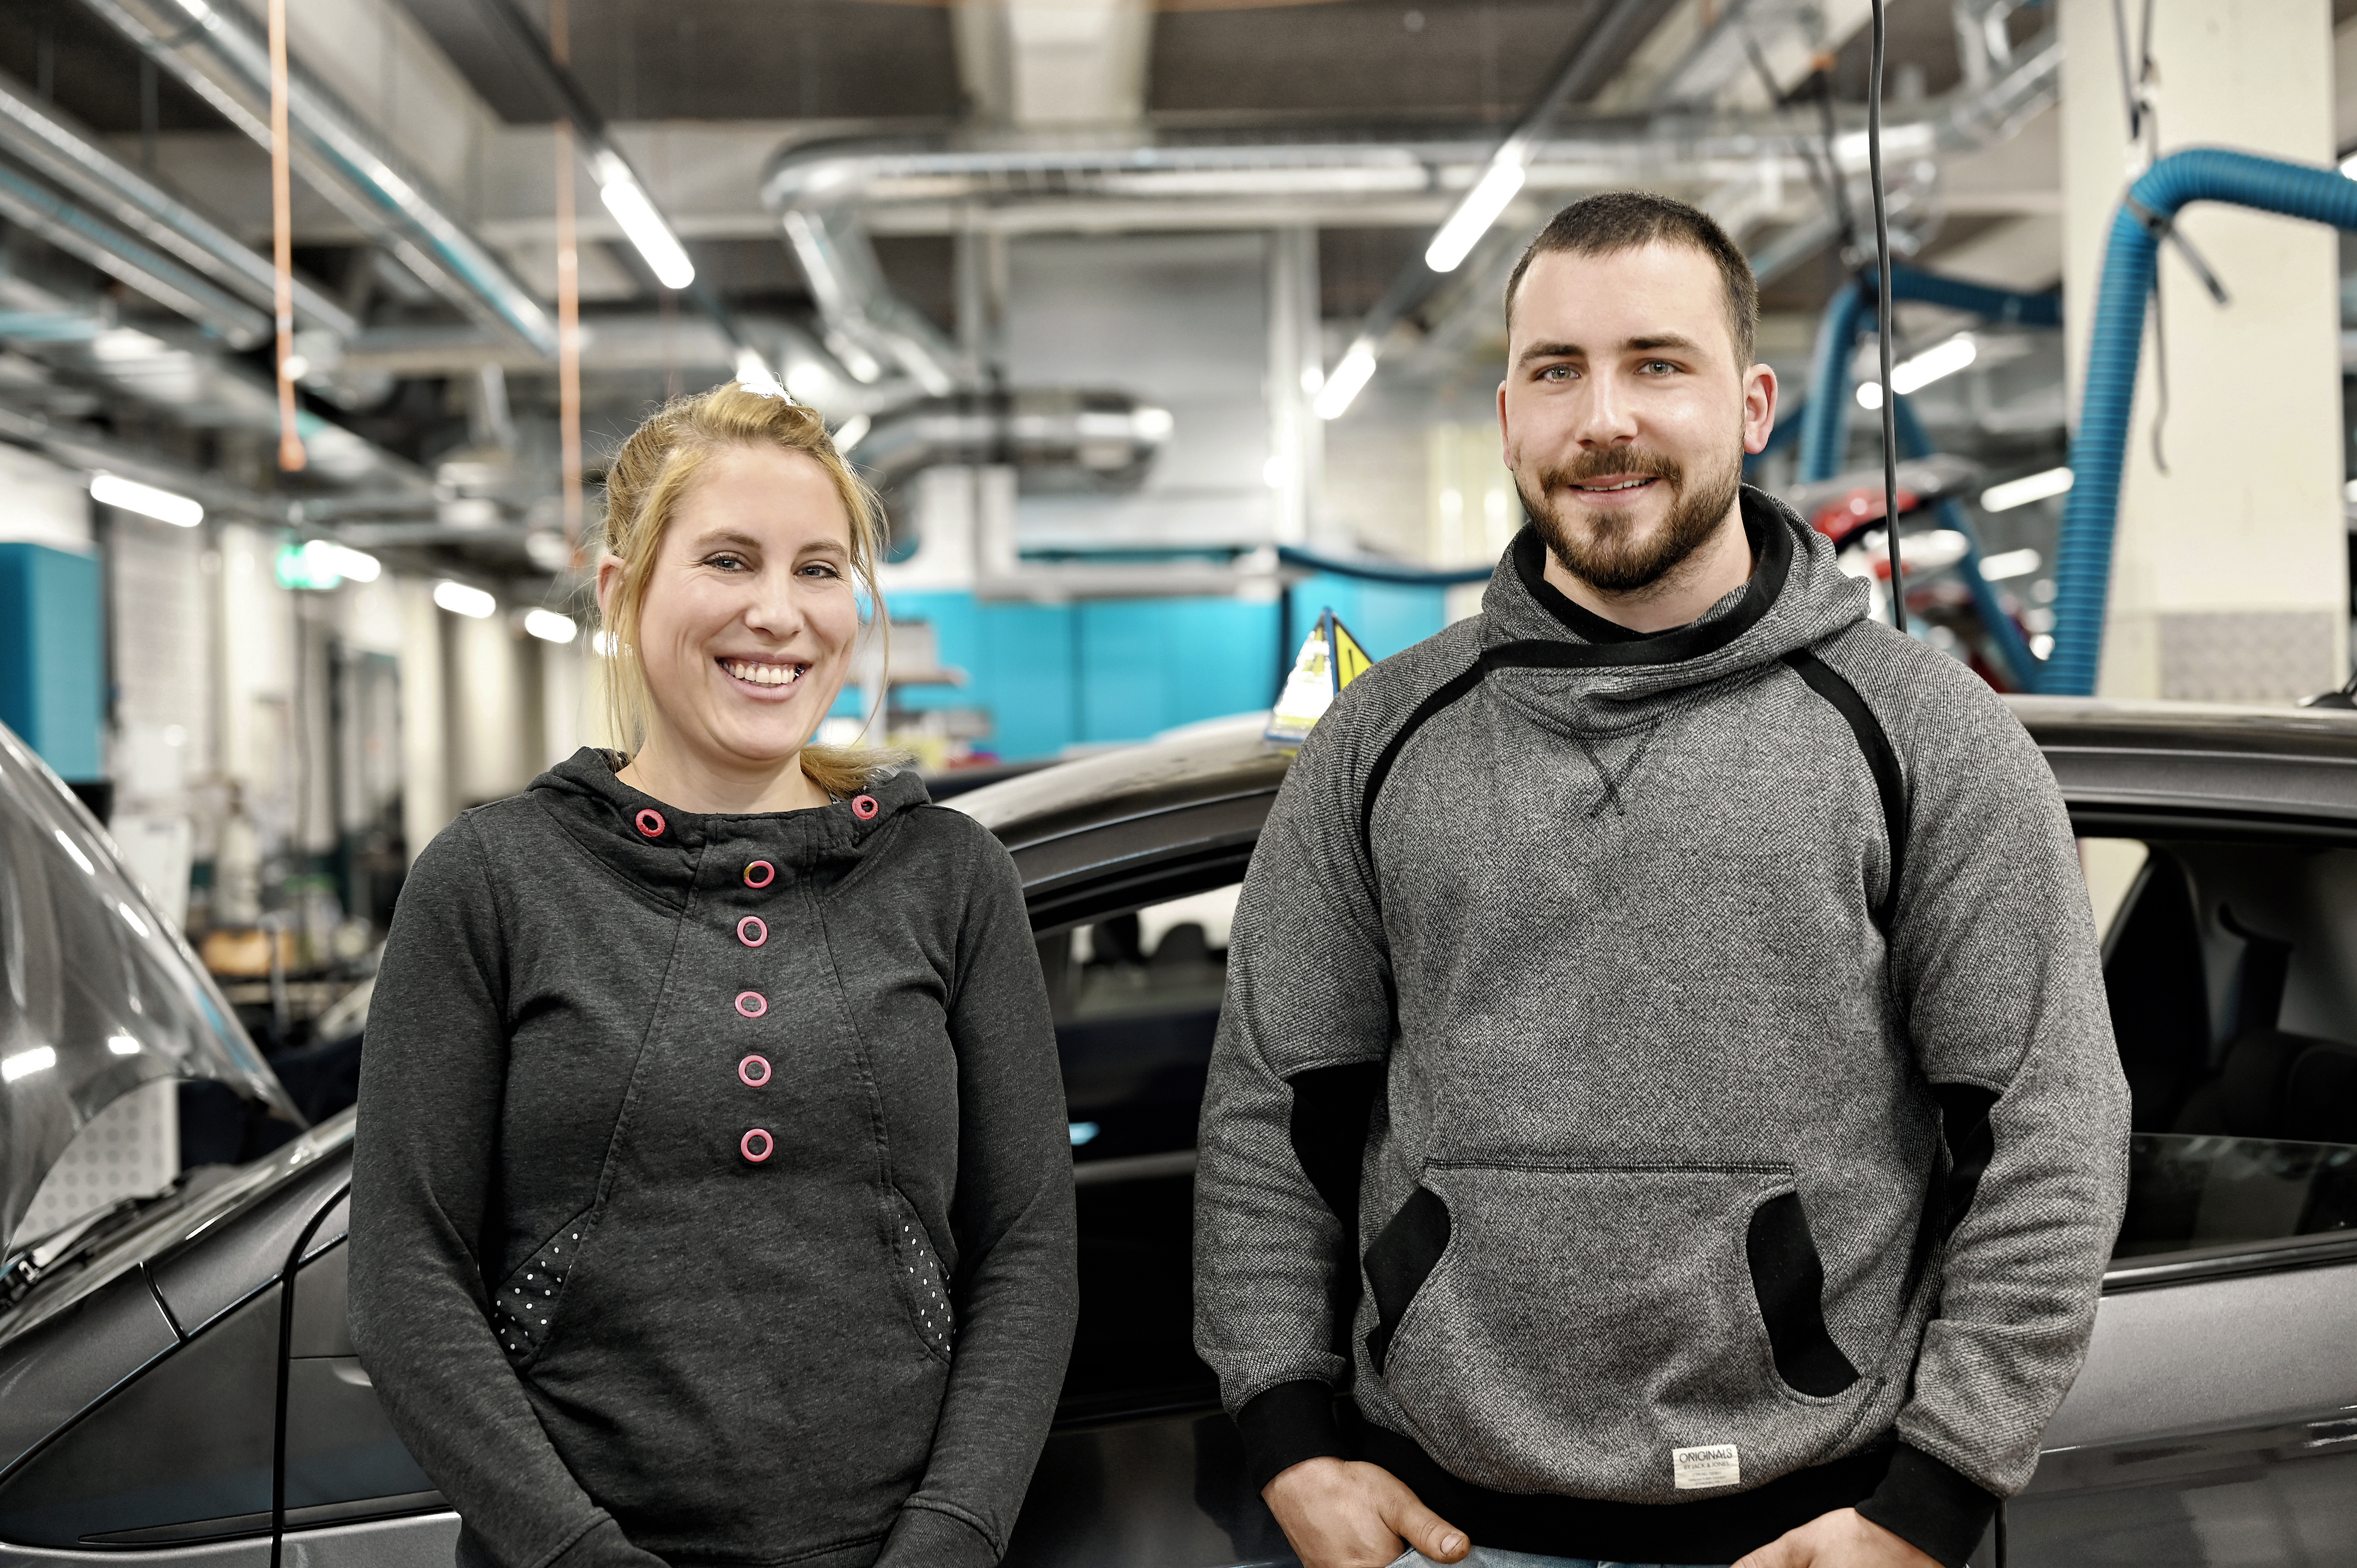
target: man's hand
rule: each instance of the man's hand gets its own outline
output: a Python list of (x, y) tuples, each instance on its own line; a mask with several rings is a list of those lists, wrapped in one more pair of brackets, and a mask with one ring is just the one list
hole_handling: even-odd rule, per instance
[(1305, 1568), (1385, 1568), (1411, 1547), (1436, 1563), (1454, 1563), (1470, 1550), (1467, 1538), (1423, 1505), (1411, 1490), (1389, 1472), (1374, 1465), (1320, 1456), (1286, 1468), (1264, 1488), (1263, 1496)]
[(1843, 1509), (1822, 1516), (1739, 1559), (1733, 1568), (1941, 1568), (1936, 1561), (1894, 1533), (1865, 1519), (1853, 1509)]

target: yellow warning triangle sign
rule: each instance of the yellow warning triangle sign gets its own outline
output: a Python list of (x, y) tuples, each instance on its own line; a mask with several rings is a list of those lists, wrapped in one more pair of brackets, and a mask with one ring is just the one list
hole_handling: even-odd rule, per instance
[(1304, 737), (1342, 689), (1373, 663), (1363, 649), (1329, 607), (1323, 612), (1303, 644), (1265, 731), (1267, 739), (1296, 744)]
[(1321, 625), (1328, 630), (1334, 674), (1335, 689), (1338, 693), (1371, 666), (1372, 661), (1341, 622), (1329, 610), (1321, 618)]

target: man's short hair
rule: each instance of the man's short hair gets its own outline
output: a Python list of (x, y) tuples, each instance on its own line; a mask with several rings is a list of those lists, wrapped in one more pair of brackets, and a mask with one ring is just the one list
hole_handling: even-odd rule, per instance
[(1504, 304), (1509, 330), (1518, 289), (1533, 261), (1543, 253), (1567, 252), (1588, 256), (1609, 255), (1655, 243), (1682, 246), (1700, 252), (1717, 265), (1724, 282), (1729, 327), (1738, 375), (1753, 362), (1759, 314), (1758, 286), (1747, 258), (1726, 232), (1707, 213), (1674, 199), (1645, 191), (1611, 191), (1586, 198), (1561, 209), (1526, 248), (1507, 282)]

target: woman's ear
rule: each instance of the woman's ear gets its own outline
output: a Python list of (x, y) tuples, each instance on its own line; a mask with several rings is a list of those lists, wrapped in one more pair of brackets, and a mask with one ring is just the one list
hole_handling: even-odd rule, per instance
[(606, 552), (599, 558), (597, 574), (597, 596), (601, 620), (610, 620), (614, 597), (618, 594), (624, 577), (626, 564), (620, 556)]

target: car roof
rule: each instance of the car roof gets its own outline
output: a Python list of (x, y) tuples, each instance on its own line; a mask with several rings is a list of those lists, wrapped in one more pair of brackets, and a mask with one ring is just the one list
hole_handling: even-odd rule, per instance
[[(2006, 700), (2038, 743), (2073, 806), (2357, 821), (2357, 712), (2008, 695)], [(1017, 852), (1049, 840), (1168, 811), (1254, 794), (1274, 794), (1291, 762), (1293, 747), (1264, 739), (1265, 711), (1198, 724), (1140, 744), (1082, 757), (975, 789), (950, 804), (976, 817)]]

